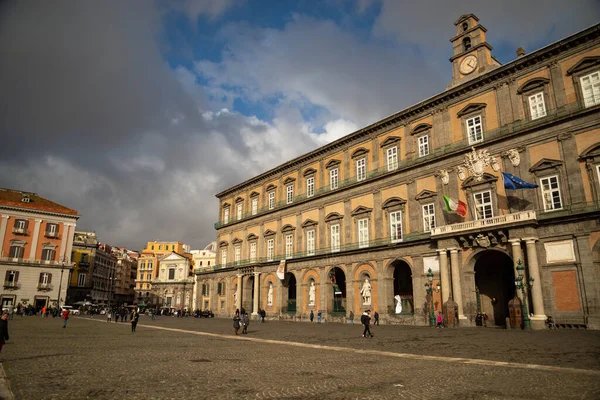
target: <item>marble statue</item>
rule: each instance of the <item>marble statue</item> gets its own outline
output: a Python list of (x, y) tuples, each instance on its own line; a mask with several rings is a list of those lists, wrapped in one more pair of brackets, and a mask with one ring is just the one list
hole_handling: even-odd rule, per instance
[(310, 285), (309, 292), (309, 306), (313, 306), (315, 305), (316, 297), (316, 288), (314, 280), (313, 282), (312, 280)]
[(400, 314), (402, 311), (401, 297), (398, 295), (397, 295), (394, 297), (397, 302), (396, 306), (395, 311), (396, 314)]
[(273, 306), (273, 284), (271, 283), (269, 283), (269, 287), (267, 297), (267, 305), (271, 306), (272, 304)]
[(368, 278), (365, 278), (365, 280), (362, 287), (360, 292), (362, 296), (363, 300), (363, 305), (371, 305), (371, 285)]

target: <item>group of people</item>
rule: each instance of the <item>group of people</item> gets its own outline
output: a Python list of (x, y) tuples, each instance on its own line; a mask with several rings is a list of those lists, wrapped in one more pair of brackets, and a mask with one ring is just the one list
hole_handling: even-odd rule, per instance
[(242, 334), (247, 334), (247, 329), (249, 325), (250, 321), (250, 317), (248, 313), (247, 314), (243, 307), (240, 309), (236, 309), (233, 319), (233, 326), (235, 335), (238, 335), (239, 329), (242, 328)]

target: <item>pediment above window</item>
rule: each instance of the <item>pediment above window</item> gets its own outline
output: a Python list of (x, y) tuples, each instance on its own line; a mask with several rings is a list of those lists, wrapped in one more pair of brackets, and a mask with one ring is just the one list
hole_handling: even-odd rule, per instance
[(226, 241), (220, 241), (219, 243), (219, 247), (225, 247), (229, 245), (230, 244)]
[(392, 209), (400, 209), (404, 207), (407, 201), (405, 199), (398, 197), (392, 197), (387, 200), (383, 203), (382, 208), (387, 210)]
[(14, 239), (10, 241), (10, 245), (13, 246), (19, 246), (21, 247), (26, 245), (26, 242), (22, 240), (18, 239)]
[(259, 193), (255, 191), (254, 191), (252, 192), (251, 192), (249, 197), (252, 198), (259, 196)]
[(594, 67), (600, 65), (600, 56), (594, 56), (590, 57), (585, 57), (572, 67), (571, 68), (567, 70), (567, 75), (571, 75), (588, 69), (589, 68)]
[(372, 208), (367, 207), (363, 206), (359, 206), (353, 210), (351, 214), (353, 216), (363, 215), (372, 212)]
[(48, 242), (44, 243), (42, 245), (43, 250), (44, 249), (54, 249), (58, 246), (56, 244)]
[(325, 222), (330, 222), (339, 220), (343, 219), (343, 215), (342, 215), (338, 213), (335, 212), (328, 214), (325, 219)]
[(288, 185), (295, 182), (295, 179), (291, 177), (289, 177), (285, 179), (283, 183), (284, 185)]
[(340, 165), (341, 163), (341, 161), (336, 159), (332, 159), (325, 165), (326, 169), (329, 169), (334, 168)]
[(539, 172), (550, 169), (556, 169), (562, 166), (563, 162), (560, 160), (549, 159), (543, 158), (532, 166), (529, 170), (531, 173)]
[(286, 233), (295, 231), (296, 228), (293, 226), (289, 224), (287, 224), (283, 226), (281, 230), (284, 233)]
[(488, 105), (485, 103), (470, 103), (458, 112), (457, 115), (458, 117), (462, 117), (469, 114), (479, 111), (485, 108)]
[(245, 200), (241, 197), (239, 196), (235, 199), (235, 203), (243, 202)]
[(600, 143), (597, 143), (589, 147), (580, 154), (579, 158), (583, 160), (586, 160), (591, 158), (594, 159), (600, 159)]
[(228, 208), (230, 207), (230, 203), (226, 203), (228, 202), (224, 203), (223, 202), (222, 208)]
[(246, 239), (247, 241), (251, 241), (259, 239), (258, 238), (258, 236), (256, 234), (252, 233), (248, 235)]
[(313, 168), (309, 168), (305, 170), (303, 174), (303, 177), (309, 177), (316, 174), (317, 170)]
[(469, 188), (482, 185), (487, 185), (495, 183), (498, 179), (498, 177), (494, 175), (488, 173), (484, 173), (480, 180), (473, 176), (469, 176), (462, 184), (462, 188)]
[(270, 229), (267, 229), (263, 234), (264, 237), (268, 237), (273, 236), (277, 233), (276, 232)]
[(518, 94), (522, 94), (526, 92), (530, 92), (530, 91), (543, 88), (545, 84), (546, 85), (550, 83), (549, 79), (541, 77), (536, 77), (538, 78), (533, 78), (529, 80), (519, 87), (517, 91)]
[(412, 135), (421, 134), (429, 131), (432, 129), (432, 125), (426, 123), (422, 123), (418, 125), (409, 133)]
[(318, 223), (315, 221), (311, 219), (308, 219), (304, 221), (301, 226), (302, 226), (302, 228), (312, 227), (317, 225)]
[(415, 200), (419, 201), (421, 200), (425, 200), (435, 198), (437, 195), (437, 193), (429, 190), (425, 189), (415, 196)]
[(361, 157), (369, 153), (369, 150), (363, 147), (362, 147), (358, 149), (357, 149), (352, 153), (351, 158), (356, 158)]
[(265, 190), (266, 192), (270, 192), (276, 189), (278, 187), (276, 186), (277, 185), (271, 184), (267, 186)]
[(389, 146), (399, 143), (401, 140), (402, 139), (398, 136), (389, 136), (382, 142), (380, 146), (383, 148)]
[(242, 240), (238, 238), (234, 238), (231, 243), (235, 245), (240, 244), (243, 242)]

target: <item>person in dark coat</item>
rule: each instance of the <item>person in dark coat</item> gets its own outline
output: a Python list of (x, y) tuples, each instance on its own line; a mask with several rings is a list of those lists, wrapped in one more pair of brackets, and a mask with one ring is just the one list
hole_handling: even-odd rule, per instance
[(313, 310), (311, 310), (310, 315), (310, 322), (312, 323), (314, 319), (314, 314)]
[(233, 326), (235, 334), (236, 335), (238, 335), (238, 333), (240, 326), (240, 320), (241, 320), (239, 311), (240, 310), (236, 309), (233, 319)]
[(132, 313), (131, 314), (131, 319), (130, 317), (132, 332), (134, 333), (136, 330), (137, 324), (139, 320), (139, 313), (134, 309)]
[(363, 324), (364, 328), (363, 334), (362, 337), (373, 337), (373, 335), (370, 330), (370, 320), (371, 322), (370, 310), (366, 310), (361, 317), (361, 323)]
[(9, 340), (8, 327), (8, 313), (3, 313), (1, 318), (0, 321), (0, 353), (1, 351), (3, 346), (6, 342), (6, 340)]

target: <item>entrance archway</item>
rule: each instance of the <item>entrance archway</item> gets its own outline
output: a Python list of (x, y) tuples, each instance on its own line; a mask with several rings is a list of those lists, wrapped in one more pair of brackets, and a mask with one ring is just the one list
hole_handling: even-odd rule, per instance
[(514, 272), (512, 259), (506, 254), (499, 251), (488, 250), (475, 255), (476, 261), (474, 266), (476, 291), (478, 298), (477, 300), (478, 308), (477, 312), (485, 313), (488, 316), (487, 325), (505, 326), (507, 317), (509, 316), (508, 303), (515, 295)]
[(332, 285), (331, 293), (332, 297), (332, 304), (330, 313), (336, 313), (345, 314), (346, 304), (346, 279), (344, 271), (338, 267), (334, 267), (329, 273), (329, 279)]
[(287, 300), (286, 311), (289, 313), (296, 313), (296, 298), (297, 288), (295, 275), (291, 272), (287, 272), (285, 278), (284, 283), (284, 287), (287, 288)]
[(253, 307), (254, 289), (254, 275), (248, 275), (243, 277), (242, 297), (242, 301), (241, 306), (247, 313), (254, 313)]
[(398, 297), (400, 300), (401, 310), (400, 314), (414, 314), (413, 284), (412, 279), (412, 272), (410, 266), (405, 261), (399, 260), (395, 260), (390, 266), (393, 270), (393, 300), (392, 298), (393, 309), (392, 313), (396, 313), (398, 309)]

